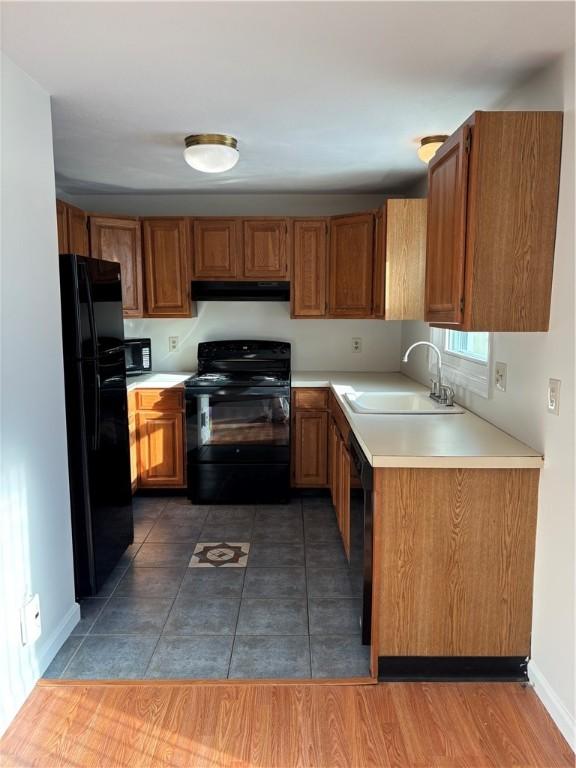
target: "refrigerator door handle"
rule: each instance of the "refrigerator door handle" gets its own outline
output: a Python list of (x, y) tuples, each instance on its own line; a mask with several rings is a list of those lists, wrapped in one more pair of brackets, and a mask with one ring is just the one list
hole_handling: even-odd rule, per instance
[(92, 347), (92, 360), (94, 383), (94, 418), (92, 440), (92, 446), (94, 450), (98, 450), (100, 445), (100, 381), (98, 357), (98, 344), (93, 301), (90, 282), (87, 267), (85, 262), (79, 262), (79, 265), (85, 285), (88, 309), (88, 314)]

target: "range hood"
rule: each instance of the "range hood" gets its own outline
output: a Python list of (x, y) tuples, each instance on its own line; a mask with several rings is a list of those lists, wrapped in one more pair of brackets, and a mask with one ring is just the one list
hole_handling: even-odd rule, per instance
[(290, 301), (290, 281), (195, 281), (191, 283), (192, 299), (202, 301)]

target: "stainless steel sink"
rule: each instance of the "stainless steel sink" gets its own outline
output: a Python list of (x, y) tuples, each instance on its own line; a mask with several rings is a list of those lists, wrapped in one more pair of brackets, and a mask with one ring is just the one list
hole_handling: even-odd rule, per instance
[(447, 406), (436, 402), (426, 394), (422, 393), (390, 392), (346, 392), (345, 398), (355, 412), (362, 413), (380, 414), (429, 415), (445, 415), (460, 414), (465, 411), (458, 405)]

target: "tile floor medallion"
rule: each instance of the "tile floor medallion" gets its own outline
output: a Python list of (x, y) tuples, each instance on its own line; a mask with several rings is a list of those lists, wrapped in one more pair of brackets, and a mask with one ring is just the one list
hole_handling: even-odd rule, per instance
[(325, 678), (362, 677), (369, 675), (369, 648), (362, 645), (359, 621), (362, 582), (350, 571), (332, 505), (326, 497), (296, 497), (287, 505), (192, 505), (181, 497), (134, 497), (135, 544), (128, 548), (97, 596), (80, 601), (81, 619), (43, 676), (50, 679), (158, 679)]
[(215, 542), (217, 543), (200, 542), (196, 546), (188, 567), (238, 567), (242, 568), (246, 567), (250, 546), (250, 544), (245, 542), (239, 543)]

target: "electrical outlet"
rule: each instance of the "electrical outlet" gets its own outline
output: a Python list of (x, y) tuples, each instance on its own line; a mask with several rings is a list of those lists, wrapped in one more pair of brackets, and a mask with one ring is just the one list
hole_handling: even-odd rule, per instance
[(358, 337), (354, 338), (352, 338), (352, 352), (355, 353), (361, 353), (362, 351), (362, 339)]
[(179, 341), (179, 337), (177, 336), (170, 336), (168, 340), (169, 344), (169, 352), (172, 352), (176, 350), (178, 346)]
[(495, 385), (498, 390), (504, 392), (506, 391), (507, 383), (507, 364), (500, 362), (495, 362)]
[(559, 415), (560, 396), (561, 380), (549, 378), (548, 390), (547, 407), (548, 412), (555, 415)]
[(21, 609), (20, 614), (21, 634), (22, 646), (30, 645), (37, 641), (41, 634), (41, 620), (39, 599), (39, 595), (35, 594), (27, 599), (27, 601)]

